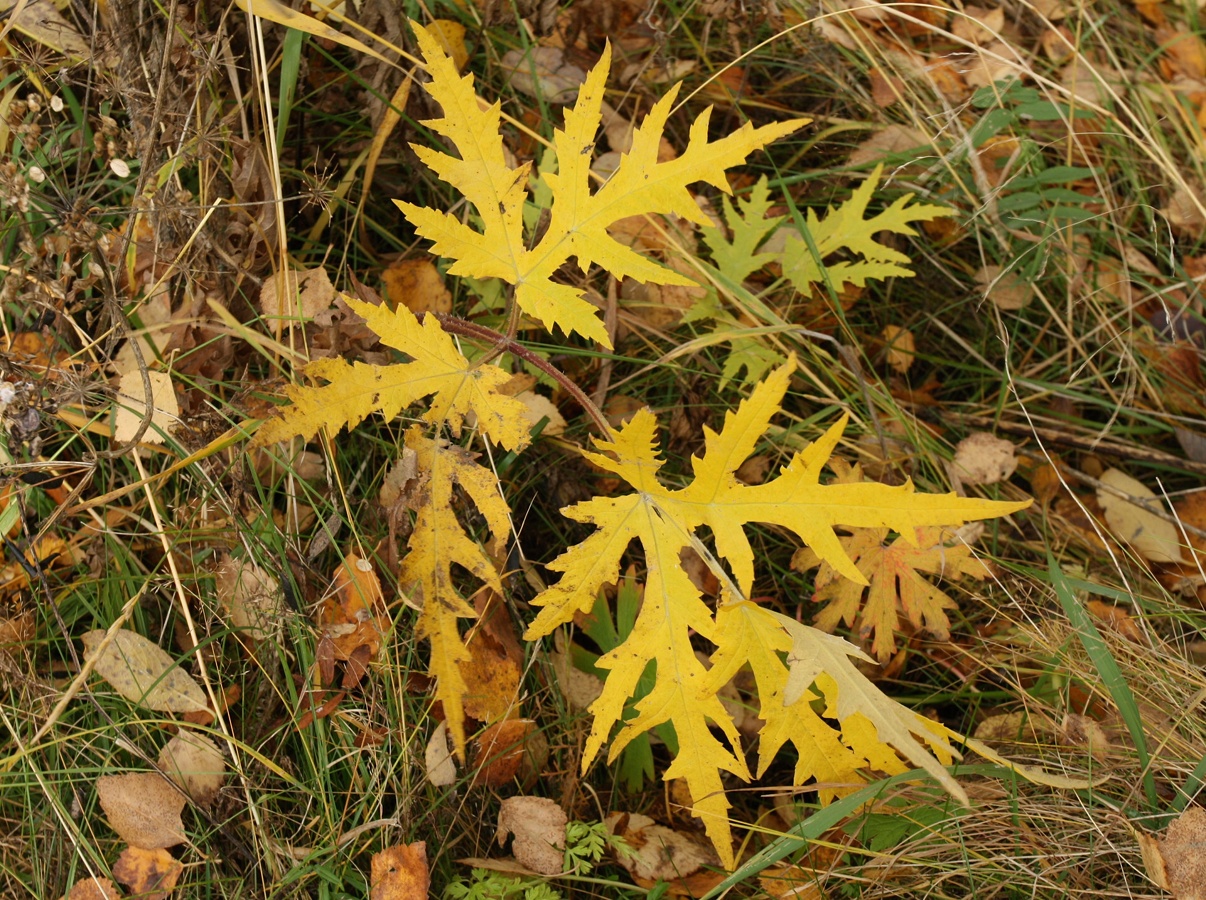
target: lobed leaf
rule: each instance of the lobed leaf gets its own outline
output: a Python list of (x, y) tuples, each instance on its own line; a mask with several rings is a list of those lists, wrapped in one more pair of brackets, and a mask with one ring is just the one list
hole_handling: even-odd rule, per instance
[(306, 375), (330, 382), (324, 388), (292, 385), (286, 389), (293, 406), (284, 408), (281, 416), (261, 424), (252, 445), (261, 446), (299, 436), (307, 441), (324, 428), (333, 435), (345, 427), (350, 429), (375, 412), (391, 418), (424, 397), (432, 398), (420, 418), (435, 426), (446, 424), (457, 437), (471, 413), (485, 436), (511, 450), (525, 447), (530, 439), (524, 404), (499, 390), (512, 376), (497, 366), (470, 364), (432, 314), (421, 321), (403, 305), (392, 310), (345, 296), (344, 300), (386, 344), (412, 357), (410, 362), (381, 367), (334, 358), (314, 360), (305, 367)]
[(424, 436), (420, 426), (412, 426), (406, 433), (405, 446), (415, 452), (419, 482), (412, 491), (410, 502), (417, 514), (400, 575), (400, 585), (422, 609), (416, 628), (417, 637), (431, 641), (431, 673), (436, 679), (436, 699), (442, 703), (446, 721), (459, 756), (463, 761), (465, 744), (463, 699), (467, 689), (460, 665), (471, 656), (459, 633), (458, 619), (476, 617), (474, 608), (460, 595), (451, 570), (454, 564), (501, 593), (502, 585), (496, 569), (479, 544), (464, 533), (453, 506), (453, 485), (459, 485), (485, 520), (496, 541), (505, 538), (510, 529), (510, 511), (502, 497), (494, 473), (478, 465), (467, 451)]
[[(623, 707), (649, 663), (656, 665), (656, 686), (637, 706), (638, 717), (622, 724), (610, 750), (612, 758), (637, 735), (668, 721), (678, 734), (680, 752), (664, 776), (685, 778), (698, 813), (726, 865), (733, 860), (720, 771), (748, 777), (736, 730), (715, 693), (742, 664), (750, 662), (758, 679), (768, 747), (776, 749), (790, 739), (801, 751), (801, 777), (814, 776), (830, 782), (855, 782), (853, 771), (864, 764), (891, 771), (901, 765), (896, 753), (934, 773), (959, 797), (958, 787), (916, 740), (949, 757), (951, 747), (916, 716), (881, 695), (847, 659), (861, 652), (846, 642), (805, 626), (789, 627), (750, 604), (711, 611), (678, 562), (685, 547), (703, 548), (694, 532), (705, 527), (711, 532), (717, 557), (729, 564), (734, 592), (748, 597), (753, 583), (753, 553), (744, 529), (753, 521), (775, 524), (794, 533), (838, 572), (865, 585), (866, 581), (833, 530), (838, 526), (887, 527), (907, 534), (920, 525), (951, 524), (1006, 514), (1029, 505), (915, 493), (911, 482), (897, 488), (879, 484), (820, 484), (819, 477), (843, 430), (845, 417), (765, 484), (750, 487), (736, 480), (736, 470), (751, 455), (778, 409), (796, 363), (791, 359), (758, 386), (726, 419), (720, 433), (706, 428), (704, 455), (693, 459), (694, 480), (678, 490), (665, 487), (657, 477), (662, 464), (654, 445), (655, 419), (644, 409), (587, 458), (624, 480), (635, 492), (620, 497), (596, 497), (563, 510), (569, 518), (596, 526), (596, 531), (549, 565), (563, 577), (532, 601), (542, 609), (524, 637), (535, 640), (590, 609), (602, 583), (617, 581), (622, 556), (634, 540), (640, 543), (648, 575), (644, 600), (630, 637), (596, 663), (611, 671), (601, 696), (590, 706), (595, 718), (582, 763), (587, 768), (622, 717)], [(813, 681), (830, 705), (826, 715), (840, 720), (844, 749), (808, 705)], [(718, 645), (711, 672), (696, 659), (691, 642), (694, 634)], [(708, 723), (718, 726), (728, 746), (713, 734)], [(780, 652), (788, 655), (788, 672), (778, 660)]]
[(596, 264), (619, 278), (689, 287), (694, 281), (645, 257), (611, 237), (606, 229), (623, 217), (671, 212), (703, 226), (710, 224), (687, 188), (700, 180), (729, 193), (725, 170), (744, 162), (756, 150), (804, 125), (804, 118), (754, 128), (750, 123), (716, 141), (708, 141), (709, 107), (692, 124), (687, 148), (679, 158), (658, 162), (659, 141), (679, 90), (677, 85), (659, 100), (633, 134), (631, 148), (606, 184), (591, 194), (590, 169), (611, 57), (609, 46), (587, 78), (553, 140), (559, 171), (544, 174), (552, 196), (548, 228), (532, 247), (524, 237), (523, 210), (530, 165), (508, 166), (503, 150), (499, 102), (483, 109), (474, 92), (472, 75), (460, 76), (436, 40), (416, 26), (415, 33), (431, 79), (426, 89), (442, 107), (443, 117), (425, 123), (452, 143), (460, 157), (412, 144), (417, 154), (441, 179), (459, 190), (475, 209), (481, 230), (470, 227), (454, 215), (395, 201), (420, 235), (433, 241), (432, 252), (455, 260), (448, 273), (483, 278), (495, 277), (515, 286), (515, 303), (551, 331), (555, 327), (585, 336), (610, 348), (610, 339), (596, 308), (585, 300), (580, 289), (553, 281), (557, 269), (573, 258), (584, 273)]

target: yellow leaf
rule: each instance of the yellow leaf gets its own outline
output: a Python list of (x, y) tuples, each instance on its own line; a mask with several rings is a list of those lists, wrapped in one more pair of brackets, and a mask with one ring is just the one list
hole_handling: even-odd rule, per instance
[(860, 637), (866, 641), (874, 634), (873, 652), (880, 663), (887, 661), (895, 650), (894, 634), (899, 610), (916, 629), (924, 629), (940, 640), (948, 639), (950, 624), (944, 610), (957, 608), (957, 604), (945, 593), (921, 577), (922, 573), (953, 579), (963, 575), (983, 579), (988, 573), (982, 562), (973, 557), (969, 546), (957, 541), (945, 546), (941, 528), (916, 528), (914, 544), (899, 536), (886, 546), (887, 528), (855, 529), (852, 535), (839, 538), (842, 545), (868, 583), (864, 585), (841, 578), (830, 564), (821, 562), (807, 549), (798, 552), (792, 561), (793, 567), (802, 571), (819, 564), (814, 601), (829, 603), (815, 618), (816, 627), (831, 633), (840, 620), (853, 627), (858, 619)]
[[(771, 523), (795, 534), (839, 572), (864, 584), (866, 580), (843, 548), (834, 527), (890, 528), (911, 535), (918, 526), (957, 523), (1007, 514), (1028, 505), (916, 493), (911, 483), (896, 487), (870, 483), (819, 484), (821, 471), (839, 440), (846, 419), (793, 458), (775, 479), (750, 487), (735, 477), (778, 411), (796, 362), (792, 359), (755, 388), (735, 413), (728, 413), (721, 433), (705, 429), (704, 455), (693, 459), (694, 480), (684, 488), (670, 490), (659, 481), (653, 414), (639, 409), (622, 429), (587, 457), (597, 466), (622, 478), (635, 492), (620, 497), (596, 497), (562, 511), (571, 519), (596, 526), (596, 531), (549, 565), (563, 577), (532, 601), (542, 609), (524, 637), (537, 639), (592, 608), (601, 585), (617, 580), (621, 558), (633, 540), (641, 543), (648, 575), (644, 601), (628, 639), (595, 663), (610, 672), (601, 695), (590, 707), (595, 719), (582, 764), (588, 767), (621, 718), (625, 704), (649, 663), (656, 662), (655, 687), (636, 706), (638, 717), (624, 722), (609, 751), (612, 758), (639, 734), (668, 721), (676, 731), (681, 751), (664, 776), (685, 778), (695, 807), (726, 866), (734, 862), (720, 770), (748, 777), (736, 729), (715, 692), (746, 661), (755, 668), (771, 747), (790, 740), (803, 750), (801, 774), (846, 781), (863, 760), (879, 768), (901, 764), (889, 747), (932, 772), (959, 796), (957, 785), (910, 735), (919, 734), (928, 745), (949, 755), (950, 747), (915, 715), (885, 698), (849, 663), (848, 654), (861, 655), (851, 644), (810, 628), (799, 634), (751, 604), (725, 604), (715, 616), (678, 563), (683, 549), (703, 547), (693, 533), (703, 527), (712, 533), (716, 557), (729, 563), (731, 592), (748, 598), (754, 580), (754, 555), (743, 527), (752, 522)], [(833, 727), (804, 713), (814, 681), (842, 724), (847, 750), (821, 731)], [(691, 640), (696, 635), (719, 646), (711, 672), (696, 658)], [(789, 673), (777, 657), (784, 651), (797, 657)], [(707, 728), (710, 721), (727, 737), (727, 747)]]
[(749, 123), (718, 141), (708, 142), (709, 107), (693, 122), (687, 149), (678, 158), (658, 163), (659, 141), (679, 90), (676, 85), (657, 103), (634, 134), (631, 147), (608, 182), (592, 195), (590, 188), (590, 167), (612, 51), (608, 47), (584, 84), (553, 140), (559, 171), (545, 175), (552, 198), (548, 228), (533, 247), (524, 233), (523, 216), (529, 164), (513, 168), (506, 163), (500, 132), (500, 103), (482, 109), (474, 92), (472, 76), (460, 76), (438, 41), (421, 27), (414, 30), (432, 80), (425, 88), (442, 107), (444, 117), (424, 123), (453, 143), (460, 157), (412, 144), (421, 160), (446, 183), (456, 187), (475, 208), (481, 230), (466, 225), (459, 216), (396, 201), (421, 236), (433, 241), (433, 253), (455, 259), (448, 274), (500, 279), (515, 286), (515, 303), (551, 331), (556, 325), (568, 333), (576, 332), (610, 347), (606, 330), (596, 308), (584, 299), (580, 289), (551, 280), (559, 268), (573, 257), (584, 272), (595, 264), (617, 276), (661, 284), (694, 285), (693, 281), (644, 257), (609, 236), (606, 228), (624, 217), (670, 212), (701, 225), (711, 225), (686, 187), (701, 180), (729, 193), (725, 170), (741, 163), (756, 150), (802, 126), (808, 120), (798, 119), (755, 128)]
[(475, 618), (474, 608), (460, 595), (450, 567), (457, 565), (498, 592), (503, 589), (496, 569), (479, 545), (464, 533), (453, 507), (453, 486), (458, 483), (484, 518), (496, 542), (504, 540), (510, 529), (509, 511), (492, 472), (476, 464), (471, 453), (424, 436), (421, 427), (414, 426), (407, 430), (405, 444), (415, 453), (419, 482), (409, 499), (417, 514), (400, 575), (400, 584), (422, 608), (416, 629), (418, 637), (431, 640), (431, 672), (437, 680), (436, 699), (440, 701), (459, 757), (463, 760), (465, 743), (463, 701), (467, 688), (459, 665), (471, 656), (459, 633), (458, 618)]
[(290, 386), (286, 391), (294, 405), (285, 408), (281, 417), (263, 423), (256, 435), (252, 446), (261, 446), (299, 436), (307, 440), (324, 427), (334, 434), (345, 426), (350, 429), (375, 411), (391, 418), (421, 398), (433, 396), (421, 419), (433, 425), (447, 424), (458, 437), (467, 415), (473, 413), (483, 434), (508, 449), (520, 449), (530, 441), (525, 404), (498, 391), (512, 376), (497, 366), (469, 364), (434, 316), (426, 315), (422, 323), (404, 306), (391, 310), (344, 296), (344, 301), (381, 337), (382, 342), (412, 357), (412, 362), (382, 367), (332, 358), (315, 360), (306, 366), (305, 374), (331, 382), (323, 387)]

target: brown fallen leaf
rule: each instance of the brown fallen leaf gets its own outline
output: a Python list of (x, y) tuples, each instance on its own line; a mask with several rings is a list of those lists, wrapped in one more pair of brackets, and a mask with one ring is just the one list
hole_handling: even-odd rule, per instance
[(130, 630), (122, 629), (114, 633), (109, 643), (103, 647), (106, 631), (97, 629), (82, 636), (86, 660), (95, 659), (94, 670), (128, 700), (155, 711), (192, 712), (207, 708), (206, 696), (201, 687), (158, 645)]
[(162, 775), (152, 772), (139, 772), (119, 775), (103, 776), (97, 779), (96, 787), (101, 806), (110, 825), (117, 834), (129, 844), (146, 849), (159, 849), (174, 846), (187, 840), (180, 815), (187, 800)]
[(512, 851), (518, 863), (544, 875), (561, 874), (564, 865), (566, 814), (555, 802), (546, 798), (520, 796), (503, 799), (499, 813), (497, 839), (499, 846), (505, 846), (507, 839), (514, 835)]
[(120, 900), (124, 896), (113, 882), (105, 878), (87, 878), (83, 880), (75, 882), (70, 890), (61, 900)]
[(231, 625), (240, 630), (240, 637), (256, 643), (266, 640), (275, 629), (282, 609), (283, 597), (279, 582), (257, 564), (248, 560), (234, 560), (225, 552), (220, 559), (216, 574), (216, 589), (219, 602), (229, 618)]
[(651, 888), (660, 881), (668, 884), (668, 893), (678, 896), (701, 896), (725, 878), (724, 871), (706, 871), (705, 867), (719, 868), (719, 860), (712, 848), (698, 843), (685, 834), (657, 824), (645, 815), (613, 813), (604, 820), (612, 833), (624, 839), (633, 853), (619, 856), (618, 861), (641, 887)]
[(424, 841), (407, 844), (399, 844), (376, 853), (371, 859), (371, 873), (370, 900), (425, 900), (429, 896), (430, 878)]
[(1206, 810), (1194, 806), (1184, 812), (1170, 824), (1163, 837), (1159, 839), (1140, 833), (1139, 838), (1143, 857), (1149, 878), (1159, 887), (1170, 892), (1176, 900), (1206, 900)]
[(490, 787), (502, 787), (523, 773), (540, 775), (547, 760), (548, 743), (532, 719), (506, 719), (485, 728), (474, 742), (472, 764), (475, 769), (474, 784)]
[(1088, 600), (1085, 605), (1089, 612), (1096, 618), (1115, 630), (1127, 639), (1137, 644), (1146, 646), (1148, 642), (1139, 626), (1125, 607), (1118, 606), (1098, 600)]
[(432, 736), (425, 749), (425, 767), (429, 782), (435, 787), (446, 787), (455, 783), (457, 775), (456, 765), (445, 722), (440, 722), (434, 730)]
[(1015, 272), (1009, 271), (998, 265), (985, 265), (976, 273), (976, 280), (983, 290), (986, 297), (1000, 309), (1006, 311), (1022, 310), (1030, 304), (1033, 292), (1032, 286)]
[(916, 347), (913, 332), (895, 325), (887, 325), (883, 330), (882, 335), (885, 345), (886, 360), (890, 368), (902, 375), (906, 374), (915, 360)]
[(208, 737), (188, 731), (181, 731), (163, 747), (158, 760), (159, 767), (191, 796), (199, 805), (208, 806), (212, 803), (225, 780), (226, 774), (225, 759), (220, 749)]
[(396, 261), (384, 270), (383, 277), (386, 297), (391, 306), (403, 305), (417, 314), (426, 312), (449, 313), (452, 308), (452, 296), (445, 286), (444, 279), (430, 258), (413, 258)]
[[(121, 376), (114, 405), (113, 437), (117, 443), (126, 443), (134, 439), (146, 412), (146, 387), (141, 372), (131, 371)], [(170, 375), (164, 372), (151, 371), (146, 373), (152, 390), (151, 413), (150, 424), (139, 439), (144, 443), (162, 443), (170, 429), (180, 421), (180, 410)]]
[(977, 432), (960, 441), (956, 448), (953, 464), (954, 471), (962, 483), (973, 485), (995, 484), (1011, 477), (1018, 465), (1014, 444), (986, 432)]
[(1150, 562), (1163, 563), (1178, 563), (1184, 561), (1181, 534), (1175, 523), (1159, 517), (1146, 509), (1119, 496), (1116, 492), (1145, 500), (1151, 505), (1162, 509), (1163, 505), (1154, 492), (1137, 480), (1117, 469), (1111, 468), (1102, 473), (1099, 480), (1103, 486), (1097, 490), (1097, 499), (1104, 512), (1104, 518), (1115, 538), (1131, 545), (1138, 554)]
[(311, 319), (329, 308), (335, 297), (335, 291), (324, 266), (311, 269), (281, 272), (264, 280), (260, 292), (261, 310), (266, 318), (285, 318), (289, 327), (293, 327), (299, 319)]
[(123, 850), (113, 867), (113, 874), (117, 881), (126, 886), (138, 900), (165, 900), (174, 889), (184, 869), (183, 865), (163, 848), (149, 850), (133, 846), (129, 846)]

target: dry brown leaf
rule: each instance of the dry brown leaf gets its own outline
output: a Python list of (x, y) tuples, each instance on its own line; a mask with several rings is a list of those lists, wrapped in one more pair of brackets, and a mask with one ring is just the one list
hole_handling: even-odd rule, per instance
[[(146, 399), (145, 386), (141, 372), (136, 370), (122, 374), (114, 407), (114, 440), (120, 443), (127, 443), (134, 438), (146, 413)], [(170, 376), (166, 373), (151, 370), (147, 374), (152, 390), (152, 408), (150, 424), (140, 439), (145, 443), (162, 443), (170, 429), (179, 421), (179, 406)]]
[(226, 775), (225, 759), (220, 749), (208, 737), (189, 731), (181, 731), (164, 746), (159, 755), (158, 766), (202, 806), (209, 806), (224, 783)]
[(472, 764), (475, 769), (474, 784), (495, 787), (504, 786), (522, 774), (541, 773), (547, 760), (548, 744), (532, 719), (504, 719), (485, 728), (474, 743)]
[(1174, 900), (1206, 900), (1206, 811), (1199, 807), (1191, 807), (1170, 824), (1164, 836), (1157, 841), (1146, 835), (1140, 834), (1140, 843), (1149, 877), (1157, 886), (1172, 893)]
[(469, 655), (457, 663), (465, 685), (463, 705), (466, 715), (485, 724), (519, 716), (519, 690), (524, 659), (524, 654), (507, 608), (498, 592), (488, 589), (479, 592), (473, 599), (478, 621), (463, 643)]
[(859, 167), (873, 164), (890, 155), (916, 150), (918, 156), (928, 155), (933, 152), (931, 139), (921, 130), (898, 124), (893, 124), (875, 132), (858, 145), (847, 161), (849, 167)]
[(1089, 612), (1096, 618), (1115, 630), (1128, 640), (1140, 645), (1148, 645), (1142, 631), (1127, 609), (1098, 600), (1089, 600), (1085, 605)]
[(557, 677), (557, 682), (570, 709), (577, 712), (585, 712), (601, 694), (604, 686), (602, 679), (591, 673), (583, 671), (574, 666), (569, 653), (562, 649), (565, 640), (558, 631), (557, 636), (559, 647), (552, 654), (553, 667)]
[(184, 869), (183, 865), (164, 848), (150, 850), (131, 846), (123, 850), (113, 867), (113, 874), (117, 881), (126, 886), (138, 900), (165, 900), (174, 889)]
[(216, 589), (219, 602), (229, 617), (231, 624), (247, 638), (256, 642), (264, 641), (274, 632), (282, 610), (283, 595), (278, 581), (257, 564), (248, 560), (233, 560), (228, 553), (222, 553), (216, 573)]
[(887, 325), (881, 333), (886, 346), (886, 359), (890, 368), (902, 375), (906, 374), (915, 360), (916, 345), (914, 336), (912, 332), (895, 325)]
[(573, 64), (565, 62), (563, 49), (552, 47), (533, 47), (529, 54), (519, 50), (508, 51), (503, 57), (500, 64), (511, 86), (523, 93), (540, 98), (549, 103), (562, 104), (571, 103), (577, 98), (578, 92), (586, 77), (585, 70)]
[(988, 9), (971, 5), (963, 6), (962, 14), (956, 13), (952, 18), (951, 31), (955, 36), (979, 45), (988, 45), (997, 40), (1005, 24), (1005, 8)]
[(456, 765), (449, 739), (446, 723), (442, 721), (437, 724), (425, 750), (425, 767), (429, 783), (437, 787), (446, 787), (455, 783), (457, 775)]
[(127, 843), (145, 849), (162, 849), (182, 843), (186, 840), (181, 817), (186, 800), (163, 776), (152, 771), (118, 775), (102, 776), (97, 780), (96, 787), (101, 806), (111, 827)]
[(1180, 532), (1176, 525), (1116, 495), (1106, 487), (1134, 497), (1149, 500), (1151, 504), (1162, 508), (1162, 504), (1151, 490), (1140, 482), (1117, 469), (1111, 468), (1102, 473), (1100, 480), (1105, 487), (1097, 488), (1097, 499), (1104, 513), (1105, 521), (1116, 538), (1131, 545), (1139, 555), (1150, 562), (1165, 563), (1178, 563), (1184, 561)]
[(1006, 480), (1012, 476), (1017, 467), (1016, 449), (1012, 443), (986, 432), (977, 432), (960, 441), (956, 448), (953, 465), (956, 474), (962, 483), (973, 485), (994, 484)]
[(1171, 228), (1178, 236), (1194, 240), (1200, 237), (1206, 229), (1206, 214), (1202, 211), (1206, 203), (1200, 190), (1190, 185), (1180, 184), (1169, 198), (1162, 212)]
[(683, 881), (699, 873), (715, 879), (715, 884), (724, 879), (723, 873), (700, 873), (705, 866), (719, 867), (719, 859), (711, 848), (703, 846), (682, 833), (655, 823), (653, 819), (643, 815), (614, 813), (605, 820), (610, 830), (625, 840), (633, 852), (629, 855), (622, 855), (618, 860), (640, 886), (649, 887), (662, 880), (670, 884), (670, 892), (682, 895)]
[(1032, 296), (1032, 286), (1014, 272), (1006, 270), (1000, 265), (985, 265), (976, 273), (976, 281), (984, 291), (986, 298), (990, 300), (1001, 310), (1010, 311), (1023, 309), (1030, 304)]
[(370, 900), (425, 900), (429, 897), (430, 879), (425, 843), (420, 841), (407, 845), (401, 843), (373, 855), (371, 862), (371, 873)]
[(122, 629), (115, 632), (110, 643), (100, 650), (107, 631), (98, 629), (82, 636), (86, 659), (96, 658), (94, 670), (126, 699), (152, 710), (182, 713), (193, 712), (208, 708), (204, 690), (157, 645), (133, 631)]
[(763, 870), (759, 877), (759, 884), (769, 897), (779, 900), (825, 900), (826, 895), (822, 891), (820, 885), (822, 876), (815, 871), (810, 871), (795, 865), (775, 865)]
[(546, 798), (520, 796), (503, 799), (499, 813), (497, 839), (499, 846), (505, 846), (508, 837), (514, 835), (512, 851), (518, 862), (543, 875), (557, 875), (563, 870), (567, 816), (555, 802)]
[(516, 395), (516, 399), (523, 403), (526, 408), (525, 416), (534, 428), (543, 420), (547, 420), (540, 433), (543, 437), (553, 437), (563, 434), (567, 426), (566, 421), (554, 403), (548, 398), (543, 395), (530, 390), (526, 390)]
[(383, 277), (386, 297), (391, 306), (403, 305), (416, 314), (429, 312), (450, 313), (452, 308), (452, 296), (445, 286), (444, 279), (430, 258), (416, 258), (397, 261), (384, 270)]
[(335, 291), (324, 266), (311, 269), (279, 273), (266, 279), (261, 286), (260, 295), (261, 311), (266, 318), (286, 318), (290, 327), (297, 322), (298, 318), (307, 320), (313, 318), (330, 307), (335, 297)]
[(124, 896), (113, 882), (105, 878), (87, 878), (83, 880), (75, 882), (70, 890), (61, 900), (120, 900)]

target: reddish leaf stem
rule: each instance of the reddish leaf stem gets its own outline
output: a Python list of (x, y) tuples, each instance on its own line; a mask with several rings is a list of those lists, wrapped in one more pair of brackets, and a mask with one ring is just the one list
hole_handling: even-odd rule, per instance
[(486, 342), (535, 366), (555, 380), (566, 392), (576, 400), (591, 418), (604, 437), (611, 439), (612, 429), (601, 411), (584, 392), (566, 375), (546, 360), (510, 338), (490, 328), (445, 314), (432, 313), (446, 331)]

